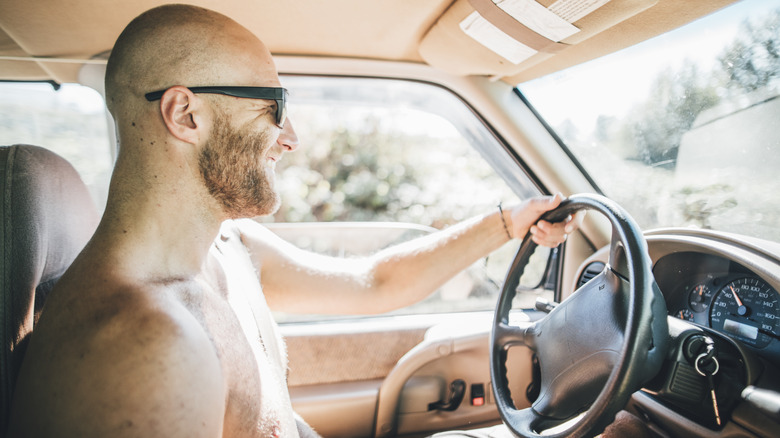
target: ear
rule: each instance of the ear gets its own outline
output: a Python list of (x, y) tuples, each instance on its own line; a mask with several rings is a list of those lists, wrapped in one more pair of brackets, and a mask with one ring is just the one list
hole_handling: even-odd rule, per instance
[(198, 122), (200, 120), (199, 113), (202, 109), (202, 101), (195, 96), (188, 88), (181, 86), (174, 86), (166, 90), (162, 97), (160, 103), (161, 114), (164, 122), (169, 132), (178, 139), (187, 143), (193, 144), (197, 144), (202, 134), (202, 128)]

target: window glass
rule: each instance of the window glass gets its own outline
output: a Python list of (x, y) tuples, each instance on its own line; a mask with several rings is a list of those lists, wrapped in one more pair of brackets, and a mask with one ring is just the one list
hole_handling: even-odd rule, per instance
[[(286, 77), (282, 80), (291, 93), (290, 116), (303, 145), (296, 153), (287, 154), (277, 167), (277, 185), (282, 197), (282, 206), (275, 216), (259, 219), (275, 232), (300, 247), (321, 253), (346, 257), (366, 255), (386, 247), (436, 231), (476, 215), (494, 211), (500, 201), (509, 206), (539, 192), (474, 113), (449, 91), (432, 85), (395, 80)], [(33, 144), (52, 149), (72, 163), (88, 186), (100, 211), (104, 208), (113, 161), (109, 142), (107, 116), (101, 96), (90, 88), (69, 84), (57, 88), (45, 83), (0, 83), (0, 144)], [(498, 290), (518, 244), (512, 243), (472, 266), (418, 305), (392, 312), (396, 314), (493, 310)], [(523, 293), (518, 294), (518, 306), (532, 307), (537, 295), (552, 299), (552, 291), (538, 288), (549, 252), (540, 249), (523, 280)], [(321, 320), (327, 318), (319, 315), (278, 315), (280, 322)]]
[[(394, 80), (296, 77), (283, 77), (282, 82), (290, 91), (290, 118), (301, 141), (301, 146), (296, 152), (285, 155), (276, 168), (278, 188), (282, 197), (282, 207), (273, 217), (261, 219), (271, 229), (298, 246), (321, 253), (349, 257), (372, 253), (382, 248), (441, 229), (478, 214), (495, 211), (499, 202), (510, 205), (538, 192), (493, 136), (469, 108), (447, 90), (427, 84)], [(480, 261), (421, 303), (393, 313), (398, 314), (490, 310), (494, 308), (497, 290), (517, 248), (517, 244), (508, 244), (498, 252)], [(529, 290), (522, 298), (526, 307), (532, 306), (538, 293), (551, 299), (551, 291)], [(278, 321), (305, 321), (325, 319), (316, 315), (279, 315)], [(538, 257), (537, 270), (544, 270), (546, 252)]]
[(56, 89), (48, 83), (26, 83), (0, 82), (0, 145), (27, 144), (39, 146), (49, 149), (64, 157), (74, 166), (89, 189), (99, 212), (104, 210), (113, 161), (109, 141), (107, 114), (102, 97), (94, 89), (72, 84), (65, 84)]
[(780, 18), (780, 0), (745, 0), (679, 29), (628, 49), (558, 73), (519, 85), (520, 90), (570, 149), (604, 192), (625, 207), (643, 228), (679, 226), (727, 231), (780, 241), (780, 180), (775, 173), (780, 165)]

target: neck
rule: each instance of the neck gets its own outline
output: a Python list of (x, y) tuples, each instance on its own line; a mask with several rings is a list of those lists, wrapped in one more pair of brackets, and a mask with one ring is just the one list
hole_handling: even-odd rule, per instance
[(217, 234), (221, 223), (226, 218), (215, 200), (209, 195), (201, 182), (197, 162), (191, 158), (169, 155), (152, 157), (124, 159), (120, 153), (112, 178), (106, 210), (89, 248), (98, 251), (102, 259), (109, 263), (113, 271), (120, 270), (131, 278), (163, 281), (168, 280), (192, 278), (202, 270), (209, 248)]

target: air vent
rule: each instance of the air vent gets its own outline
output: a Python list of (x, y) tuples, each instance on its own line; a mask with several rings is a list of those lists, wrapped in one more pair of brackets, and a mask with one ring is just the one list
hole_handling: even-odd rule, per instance
[(579, 279), (577, 284), (577, 288), (581, 287), (603, 271), (605, 267), (605, 263), (597, 261), (596, 262), (592, 262), (586, 266), (581, 275)]

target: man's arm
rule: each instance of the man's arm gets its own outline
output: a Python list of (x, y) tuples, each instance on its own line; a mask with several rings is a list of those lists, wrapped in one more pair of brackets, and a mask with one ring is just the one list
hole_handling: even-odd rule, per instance
[(342, 259), (318, 255), (299, 249), (277, 237), (261, 226), (249, 221), (241, 222), (240, 228), (245, 245), (249, 248), (261, 276), (265, 296), (272, 308), (289, 312), (358, 314), (381, 313), (418, 302), (468, 266), (497, 249), (513, 237), (522, 238), (530, 228), (535, 242), (548, 246), (556, 246), (578, 225), (579, 219), (557, 224), (541, 223), (533, 225), (541, 214), (558, 206), (561, 200), (560, 196), (531, 199), (516, 207), (504, 211), (503, 221), (498, 211), (472, 219), (424, 237), (389, 248), (369, 257), (357, 259)]
[(54, 436), (113, 437), (165, 436), (170, 437), (220, 437), (222, 432), (226, 395), (225, 384), (217, 355), (206, 333), (190, 313), (174, 302), (155, 302), (153, 306), (134, 307), (136, 299), (115, 301), (124, 311), (102, 311), (63, 327), (58, 324), (47, 326), (44, 313), (39, 328), (34, 333), (16, 389), (9, 437), (50, 437)]

